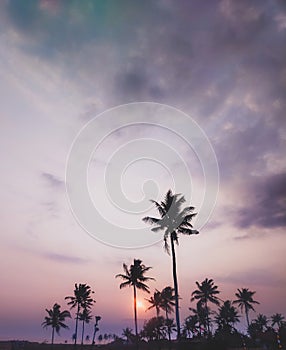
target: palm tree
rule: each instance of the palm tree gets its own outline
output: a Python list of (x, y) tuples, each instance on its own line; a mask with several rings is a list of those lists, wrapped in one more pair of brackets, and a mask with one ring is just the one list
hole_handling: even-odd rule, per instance
[(69, 304), (71, 309), (76, 307), (77, 308), (76, 317), (76, 323), (75, 330), (74, 343), (76, 346), (77, 340), (78, 323), (80, 311), (82, 309), (90, 309), (95, 302), (96, 301), (92, 299), (91, 294), (95, 292), (91, 290), (91, 287), (86, 284), (82, 284), (80, 283), (79, 285), (75, 284), (74, 295), (65, 297), (65, 300), (71, 300), (67, 303)]
[(159, 340), (165, 337), (167, 327), (165, 323), (165, 319), (161, 316), (157, 317), (154, 317), (147, 321), (144, 325), (141, 335), (151, 341), (154, 340)]
[(184, 332), (185, 332), (187, 337), (189, 338), (197, 333), (198, 329), (198, 316), (196, 315), (190, 315), (185, 319), (184, 328)]
[(182, 204), (185, 202), (185, 198), (179, 194), (174, 194), (169, 189), (164, 199), (161, 203), (151, 200), (154, 204), (159, 213), (160, 218), (148, 217), (144, 217), (142, 221), (156, 226), (151, 231), (156, 232), (160, 230), (164, 230), (164, 247), (167, 253), (170, 254), (170, 244), (171, 246), (173, 279), (174, 283), (175, 297), (176, 323), (177, 329), (177, 338), (180, 339), (180, 327), (179, 304), (179, 296), (176, 261), (175, 244), (178, 244), (178, 238), (179, 234), (191, 235), (200, 233), (196, 230), (192, 230), (193, 227), (190, 222), (196, 214), (193, 213), (194, 207), (189, 206), (181, 209)]
[(271, 318), (272, 324), (271, 324), (273, 328), (276, 324), (279, 330), (282, 326), (285, 319), (283, 315), (279, 313), (277, 313), (271, 316)]
[(154, 308), (155, 308), (156, 312), (156, 316), (159, 317), (161, 304), (162, 303), (161, 292), (157, 290), (156, 290), (153, 295), (149, 299), (145, 298), (146, 302), (147, 301), (151, 304), (146, 310), (146, 311), (151, 309)]
[(45, 317), (45, 321), (42, 324), (43, 327), (46, 328), (50, 326), (52, 327), (52, 339), (51, 341), (53, 345), (54, 341), (54, 331), (56, 330), (57, 334), (59, 334), (60, 328), (63, 328), (68, 329), (68, 327), (64, 322), (66, 318), (70, 318), (71, 317), (70, 312), (66, 310), (62, 311), (60, 310), (61, 306), (59, 304), (55, 303), (52, 309), (48, 310), (47, 308), (46, 311), (49, 315)]
[(170, 318), (167, 316), (174, 311), (175, 301), (174, 288), (167, 286), (161, 292), (161, 303), (160, 307), (164, 312), (165, 310), (166, 319)]
[(218, 325), (220, 330), (224, 330), (225, 331), (230, 332), (235, 329), (234, 328), (234, 324), (238, 322), (239, 322), (239, 318), (237, 309), (232, 305), (233, 303), (230, 300), (224, 301), (223, 305), (220, 306), (216, 317), (216, 321)]
[(191, 301), (198, 300), (198, 303), (202, 305), (205, 309), (207, 317), (207, 328), (209, 334), (210, 332), (210, 324), (209, 315), (208, 302), (210, 302), (216, 305), (219, 305), (219, 299), (216, 295), (220, 293), (217, 286), (214, 283), (213, 279), (208, 279), (206, 278), (200, 285), (200, 283), (196, 281), (196, 284), (198, 288), (197, 290), (193, 291)]
[(202, 334), (202, 329), (205, 334), (206, 331), (208, 322), (210, 322), (209, 316), (210, 312), (209, 308), (206, 309), (202, 304), (198, 302), (196, 305), (196, 308), (189, 308), (189, 310), (193, 312), (193, 316), (197, 317), (199, 325), (199, 331), (200, 337)]
[(91, 311), (88, 309), (84, 308), (82, 312), (80, 313), (79, 314), (79, 320), (82, 321), (82, 332), (81, 345), (83, 345), (85, 323), (89, 323), (92, 319)]
[(136, 338), (138, 338), (137, 314), (137, 308), (136, 289), (142, 290), (150, 294), (149, 287), (144, 283), (150, 280), (154, 280), (154, 278), (144, 276), (145, 273), (151, 269), (151, 267), (147, 267), (143, 265), (141, 259), (134, 259), (134, 264), (133, 262), (128, 269), (127, 264), (123, 263), (123, 269), (126, 274), (118, 274), (114, 277), (118, 278), (119, 277), (125, 281), (120, 284), (120, 289), (124, 288), (128, 286), (133, 286), (134, 306), (134, 314), (135, 330)]
[[(164, 311), (165, 311), (166, 319), (167, 323), (169, 319), (169, 314), (173, 312), (174, 310), (175, 303), (175, 299), (174, 288), (167, 286), (161, 292), (161, 303), (160, 308)], [(171, 339), (171, 329), (169, 326), (167, 329), (168, 333), (168, 338), (170, 342)]]
[(128, 343), (132, 343), (132, 342), (134, 338), (134, 335), (131, 328), (128, 327), (122, 330), (122, 334), (125, 338), (126, 336), (126, 340)]
[(249, 311), (251, 310), (255, 311), (253, 304), (258, 304), (260, 303), (254, 300), (253, 301), (253, 297), (256, 292), (255, 291), (251, 291), (247, 288), (241, 288), (243, 289), (238, 289), (238, 292), (234, 295), (238, 298), (233, 302), (236, 304), (240, 307), (242, 311), (244, 310), (246, 317), (247, 325), (249, 329), (250, 322), (249, 321)]
[(266, 330), (267, 329), (268, 321), (267, 317), (266, 316), (262, 314), (258, 314), (256, 320), (255, 318), (254, 322), (258, 327), (258, 329), (262, 332)]

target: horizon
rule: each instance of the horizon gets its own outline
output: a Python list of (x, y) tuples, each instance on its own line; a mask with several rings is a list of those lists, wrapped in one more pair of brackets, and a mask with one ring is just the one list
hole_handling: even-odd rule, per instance
[[(41, 0), (8, 0), (0, 3), (0, 19), (1, 125), (0, 134), (2, 169), (1, 234), (1, 292), (0, 340), (14, 339), (50, 341), (50, 331), (41, 327), (47, 310), (57, 301), (63, 310), (69, 309), (64, 298), (73, 293), (74, 283), (87, 283), (96, 292), (93, 314), (102, 316), (97, 335), (107, 333), (121, 334), (123, 327), (134, 328), (131, 288), (119, 290), (119, 280), (114, 276), (122, 271), (122, 263), (130, 265), (135, 257), (152, 268), (147, 274), (157, 280), (149, 283), (151, 293), (172, 284), (171, 258), (163, 249), (163, 232), (155, 233), (141, 220), (145, 216), (158, 216), (150, 199), (161, 201), (169, 188), (185, 196), (187, 205), (194, 205), (197, 215), (192, 224), (201, 234), (189, 236), (181, 235), (176, 249), (181, 315), (181, 324), (189, 314), (190, 300), (196, 281), (212, 278), (221, 292), (219, 298), (234, 300), (237, 288), (249, 288), (260, 303), (250, 315), (253, 320), (259, 312), (269, 317), (275, 313), (286, 315), (285, 229), (286, 223), (286, 174), (285, 161), (286, 139), (286, 62), (285, 58), (286, 6), (282, 0), (236, 1), (231, 0), (181, 1), (120, 2)], [(66, 321), (71, 330), (61, 330), (61, 337), (55, 335), (55, 342), (71, 342), (74, 326), (73, 319)], [(140, 326), (156, 312), (139, 308)], [(246, 332), (245, 317), (242, 313), (239, 329)], [(148, 294), (139, 292), (139, 298), (145, 306)], [(92, 335), (92, 324), (86, 326), (86, 334)]]

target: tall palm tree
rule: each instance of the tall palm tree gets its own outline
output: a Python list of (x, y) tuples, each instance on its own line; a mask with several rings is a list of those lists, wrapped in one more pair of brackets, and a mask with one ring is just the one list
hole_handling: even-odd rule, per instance
[(160, 218), (148, 217), (144, 217), (142, 221), (156, 226), (151, 231), (156, 232), (160, 230), (164, 230), (164, 247), (167, 253), (170, 254), (170, 244), (171, 246), (173, 280), (174, 284), (175, 296), (176, 323), (177, 329), (177, 338), (180, 339), (180, 327), (179, 304), (179, 296), (176, 261), (175, 244), (178, 244), (178, 238), (179, 234), (191, 235), (200, 233), (198, 231), (192, 229), (191, 221), (196, 214), (193, 213), (194, 207), (189, 206), (181, 209), (182, 204), (186, 201), (183, 195), (177, 194), (173, 194), (171, 190), (169, 190), (165, 196), (164, 200), (159, 203), (153, 200), (150, 201), (155, 204), (155, 206), (159, 213)]
[(246, 317), (247, 325), (249, 329), (250, 322), (249, 321), (249, 311), (251, 310), (255, 311), (253, 304), (258, 304), (260, 303), (254, 300), (253, 301), (253, 297), (256, 292), (255, 291), (251, 291), (247, 288), (241, 288), (243, 289), (238, 289), (238, 292), (234, 295), (238, 298), (233, 302), (236, 304), (240, 307), (242, 311), (244, 310)]
[(162, 303), (161, 292), (157, 290), (155, 290), (154, 294), (149, 299), (145, 298), (145, 300), (149, 302), (151, 304), (147, 309), (146, 311), (151, 309), (154, 308), (155, 308), (156, 312), (156, 317), (159, 317), (160, 313), (161, 303)]
[(271, 324), (273, 328), (276, 324), (279, 330), (282, 326), (285, 319), (283, 315), (279, 313), (277, 313), (271, 316), (271, 321), (272, 323)]
[(191, 301), (198, 300), (198, 303), (202, 305), (205, 308), (207, 317), (207, 328), (209, 334), (210, 332), (210, 324), (209, 315), (208, 302), (210, 302), (216, 305), (219, 305), (219, 299), (216, 295), (220, 293), (217, 286), (214, 283), (213, 279), (210, 279), (206, 278), (200, 285), (200, 283), (196, 281), (196, 284), (198, 288), (197, 290), (193, 291)]
[(155, 279), (143, 275), (152, 268), (144, 265), (140, 259), (134, 259), (134, 264), (133, 262), (128, 269), (127, 264), (123, 263), (123, 269), (126, 274), (118, 274), (114, 277), (118, 278), (118, 277), (124, 280), (120, 285), (120, 289), (127, 287), (133, 287), (133, 291), (134, 303), (133, 302), (134, 310), (134, 314), (135, 330), (136, 338), (138, 338), (137, 314), (137, 302), (136, 289), (142, 290), (150, 294), (149, 288), (145, 282)]
[(94, 292), (89, 285), (80, 283), (79, 285), (75, 283), (74, 295), (65, 297), (65, 300), (69, 300), (68, 304), (68, 306), (69, 304), (71, 309), (75, 308), (77, 309), (76, 314), (76, 323), (75, 330), (74, 343), (76, 346), (77, 342), (78, 323), (80, 311), (82, 309), (87, 309), (89, 310), (95, 302), (91, 296)]
[(44, 323), (43, 321), (42, 325), (45, 329), (46, 328), (50, 326), (52, 327), (52, 338), (51, 342), (53, 345), (54, 341), (54, 331), (56, 330), (57, 334), (59, 334), (60, 328), (63, 328), (68, 329), (68, 327), (64, 322), (66, 318), (71, 318), (70, 312), (66, 310), (62, 311), (60, 310), (61, 306), (59, 304), (55, 303), (52, 309), (48, 310), (47, 308), (46, 311), (49, 315), (45, 317)]
[(79, 313), (79, 320), (82, 321), (82, 332), (81, 345), (83, 345), (84, 333), (85, 327), (85, 323), (87, 323), (88, 324), (92, 319), (91, 311), (89, 309), (85, 308), (84, 308), (82, 312)]
[(219, 327), (219, 329), (231, 332), (234, 328), (234, 324), (238, 322), (239, 322), (239, 318), (237, 309), (233, 306), (233, 303), (229, 300), (227, 300), (219, 307), (218, 312), (216, 317), (216, 321)]

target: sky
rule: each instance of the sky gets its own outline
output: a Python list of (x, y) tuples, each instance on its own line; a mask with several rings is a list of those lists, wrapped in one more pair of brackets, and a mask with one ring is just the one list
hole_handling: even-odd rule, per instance
[[(182, 321), (189, 314), (190, 298), (196, 282), (212, 277), (219, 288), (221, 298), (234, 300), (237, 288), (248, 288), (256, 292), (256, 312), (270, 316), (278, 311), (286, 316), (285, 228), (286, 224), (286, 169), (285, 165), (286, 137), (285, 113), (286, 102), (286, 3), (281, 0), (193, 0), (123, 1), (71, 0), (6, 0), (0, 2), (0, 70), (1, 126), (0, 130), (1, 178), (0, 265), (1, 287), (0, 339), (21, 339), (43, 341), (50, 338), (50, 331), (41, 328), (46, 310), (56, 302), (68, 309), (64, 296), (72, 295), (75, 283), (87, 283), (94, 289), (96, 302), (92, 314), (102, 316), (99, 333), (121, 333), (124, 326), (133, 328), (132, 289), (119, 290), (119, 280), (114, 276), (122, 271), (123, 261), (129, 266), (135, 257), (141, 259), (146, 266), (153, 266), (148, 275), (157, 279), (149, 284), (151, 293), (172, 284), (171, 259), (163, 250), (162, 235), (153, 233), (141, 220), (146, 215), (156, 215), (149, 199), (161, 200), (169, 188), (186, 196), (186, 205), (193, 205), (198, 214), (193, 223), (200, 235), (179, 238), (177, 257), (181, 314)], [(148, 294), (138, 293), (143, 305), (139, 310), (139, 324), (155, 315), (154, 311), (146, 311)], [(69, 320), (70, 330), (63, 330), (57, 341), (71, 340), (74, 325)], [(87, 334), (92, 334), (92, 324), (87, 327)]]

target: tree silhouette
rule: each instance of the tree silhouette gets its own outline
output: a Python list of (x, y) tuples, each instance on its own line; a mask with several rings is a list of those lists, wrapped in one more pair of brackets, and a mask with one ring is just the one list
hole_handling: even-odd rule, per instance
[(154, 308), (155, 308), (156, 312), (156, 316), (159, 317), (161, 305), (162, 303), (161, 292), (157, 290), (156, 290), (153, 295), (149, 299), (145, 298), (145, 300), (149, 302), (151, 304), (147, 309), (146, 311), (151, 309)]
[(94, 332), (93, 334), (92, 345), (96, 344), (95, 343), (95, 336), (98, 330), (99, 330), (98, 326), (98, 322), (101, 320), (101, 316), (95, 316)]
[(166, 319), (170, 318), (169, 317), (169, 314), (173, 312), (174, 310), (175, 303), (175, 299), (174, 288), (167, 286), (161, 292), (161, 303), (160, 307), (164, 312), (165, 310)]
[(193, 312), (193, 315), (190, 315), (197, 317), (199, 325), (199, 331), (200, 337), (202, 334), (202, 329), (204, 334), (206, 331), (208, 322), (210, 322), (209, 317), (210, 310), (205, 308), (202, 304), (198, 302), (196, 305), (196, 308), (189, 308), (189, 310)]
[(122, 330), (122, 334), (125, 338), (126, 336), (126, 341), (129, 343), (133, 343), (133, 341), (135, 337), (135, 335), (133, 333), (131, 328), (127, 327), (126, 328)]
[[(167, 286), (161, 292), (161, 303), (160, 307), (164, 312), (165, 310), (166, 320), (167, 322), (169, 319), (169, 314), (173, 312), (174, 310), (173, 306), (174, 307), (176, 305), (175, 300), (174, 288)], [(169, 342), (171, 339), (171, 327), (167, 327)]]
[(176, 323), (177, 329), (177, 338), (180, 339), (180, 327), (179, 304), (179, 296), (176, 261), (175, 244), (178, 244), (178, 238), (179, 234), (191, 235), (200, 233), (196, 230), (192, 230), (193, 227), (190, 222), (196, 214), (193, 213), (194, 207), (186, 207), (181, 209), (182, 204), (185, 202), (185, 198), (179, 194), (174, 194), (169, 189), (163, 201), (159, 203), (153, 200), (150, 201), (155, 204), (155, 206), (159, 213), (160, 218), (148, 217), (144, 217), (142, 221), (156, 226), (151, 231), (156, 232), (160, 230), (164, 230), (164, 247), (168, 254), (170, 253), (170, 244), (171, 246), (173, 279), (174, 283), (175, 297)]
[(151, 267), (147, 267), (143, 265), (141, 259), (134, 259), (134, 264), (133, 262), (128, 269), (127, 264), (123, 263), (123, 269), (126, 274), (118, 274), (114, 277), (118, 278), (118, 277), (124, 280), (120, 285), (120, 289), (127, 287), (133, 287), (133, 293), (134, 303), (133, 301), (134, 309), (134, 314), (135, 330), (136, 338), (138, 338), (137, 314), (137, 308), (136, 289), (142, 290), (150, 294), (149, 288), (145, 282), (155, 279), (150, 277), (145, 276), (145, 273), (151, 269)]
[(82, 309), (90, 309), (95, 301), (95, 300), (92, 299), (91, 294), (95, 292), (91, 290), (91, 287), (86, 284), (78, 284), (80, 285), (75, 284), (74, 295), (65, 297), (65, 300), (71, 300), (67, 303), (69, 304), (71, 309), (75, 308), (77, 309), (76, 314), (76, 323), (74, 337), (74, 343), (76, 346), (77, 342), (78, 323), (80, 311)]
[(68, 327), (64, 322), (66, 318), (71, 318), (70, 312), (66, 310), (62, 311), (60, 310), (61, 306), (59, 304), (55, 303), (52, 309), (48, 310), (47, 308), (46, 311), (49, 315), (44, 317), (46, 318), (42, 324), (43, 328), (52, 327), (52, 338), (51, 342), (53, 345), (54, 341), (54, 331), (56, 330), (57, 334), (59, 334), (60, 328), (63, 328), (68, 329)]
[(141, 333), (142, 336), (150, 341), (154, 340), (158, 340), (164, 338), (166, 334), (167, 329), (164, 318), (161, 316), (157, 317), (154, 317), (149, 320), (144, 324), (143, 329)]
[(191, 336), (193, 336), (198, 333), (198, 328), (199, 328), (198, 324), (199, 324), (198, 316), (196, 315), (190, 315), (185, 319), (184, 328), (183, 326), (183, 331), (186, 337), (191, 338)]
[(279, 330), (281, 328), (283, 324), (285, 319), (283, 315), (279, 313), (277, 313), (271, 316), (271, 323), (272, 327), (275, 327), (276, 324)]
[(242, 311), (244, 310), (246, 317), (247, 325), (249, 329), (250, 322), (249, 321), (249, 311), (251, 310), (255, 311), (253, 304), (258, 304), (260, 303), (254, 300), (253, 301), (253, 297), (256, 292), (255, 291), (251, 291), (247, 288), (241, 288), (243, 289), (238, 289), (238, 292), (234, 294), (237, 298), (238, 299), (234, 300), (234, 304), (238, 304)]
[(254, 322), (257, 326), (259, 330), (260, 331), (262, 332), (266, 330), (267, 329), (268, 321), (267, 317), (266, 316), (262, 314), (258, 314), (256, 320), (255, 318)]
[(85, 323), (89, 323), (92, 319), (91, 311), (88, 309), (84, 308), (82, 312), (80, 313), (79, 314), (79, 320), (82, 321), (82, 332), (81, 345), (83, 345), (84, 336), (85, 324)]
[(219, 299), (217, 296), (220, 292), (212, 279), (208, 279), (206, 278), (200, 285), (200, 283), (196, 281), (196, 284), (198, 288), (197, 290), (193, 291), (191, 301), (198, 300), (198, 303), (202, 305), (205, 308), (207, 317), (207, 328), (209, 334), (210, 332), (210, 324), (209, 315), (208, 302), (214, 303), (215, 305), (219, 305)]
[(218, 328), (219, 330), (227, 333), (231, 333), (234, 329), (234, 324), (238, 322), (239, 322), (239, 318), (237, 309), (233, 306), (233, 303), (229, 300), (227, 300), (219, 307), (218, 312), (215, 319), (216, 319), (216, 323), (218, 324)]

